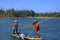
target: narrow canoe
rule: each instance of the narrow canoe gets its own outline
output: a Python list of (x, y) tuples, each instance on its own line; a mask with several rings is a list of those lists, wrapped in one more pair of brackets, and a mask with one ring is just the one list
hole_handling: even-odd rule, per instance
[(19, 38), (20, 34), (16, 35), (18, 34), (10, 34), (14, 37), (15, 37)]
[[(24, 40), (42, 40), (42, 38), (36, 38), (28, 37), (24, 37)], [(15, 37), (23, 39), (21, 38), (23, 37), (19, 37), (22, 36), (20, 34), (16, 35), (17, 34), (10, 34)]]
[(42, 38), (25, 38), (25, 40), (42, 40)]

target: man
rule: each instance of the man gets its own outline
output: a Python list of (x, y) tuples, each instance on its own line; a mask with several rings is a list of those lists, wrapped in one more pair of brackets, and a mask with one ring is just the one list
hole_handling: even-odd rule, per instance
[(39, 37), (41, 37), (39, 35), (40, 27), (38, 21), (34, 21), (33, 24), (34, 27), (36, 32), (36, 36)]
[(18, 34), (18, 22), (19, 21), (15, 20), (13, 26), (13, 34)]

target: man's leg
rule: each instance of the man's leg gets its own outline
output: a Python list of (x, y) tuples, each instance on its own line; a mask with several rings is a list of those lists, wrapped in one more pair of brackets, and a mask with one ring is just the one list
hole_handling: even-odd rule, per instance
[(39, 32), (40, 31), (36, 32), (36, 37), (39, 38), (40, 38)]
[(18, 29), (16, 29), (16, 34), (18, 34)]
[(15, 29), (13, 29), (13, 34), (15, 34)]

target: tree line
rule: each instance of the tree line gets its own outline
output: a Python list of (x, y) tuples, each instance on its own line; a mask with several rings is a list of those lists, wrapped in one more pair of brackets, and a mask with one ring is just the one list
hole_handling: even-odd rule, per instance
[(6, 10), (0, 9), (0, 17), (60, 17), (60, 12), (51, 12), (41, 13), (37, 13), (32, 10), (14, 10), (13, 8), (11, 9)]

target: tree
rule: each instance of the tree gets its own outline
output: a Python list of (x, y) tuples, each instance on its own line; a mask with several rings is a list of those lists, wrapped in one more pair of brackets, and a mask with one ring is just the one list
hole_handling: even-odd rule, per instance
[(13, 13), (15, 13), (15, 11), (12, 7), (12, 9), (6, 10), (5, 16), (6, 15), (8, 17), (13, 17)]
[(5, 11), (2, 9), (0, 9), (0, 15), (4, 15), (3, 14)]

